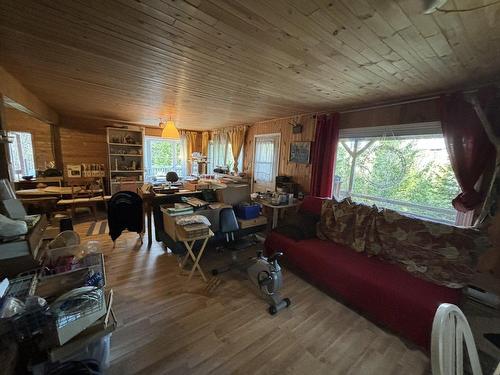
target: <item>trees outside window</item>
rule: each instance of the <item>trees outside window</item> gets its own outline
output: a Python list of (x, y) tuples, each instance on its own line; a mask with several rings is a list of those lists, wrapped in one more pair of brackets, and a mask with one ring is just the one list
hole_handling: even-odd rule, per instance
[(182, 159), (181, 141), (151, 137), (146, 137), (145, 142), (145, 165), (146, 181), (154, 182), (155, 181), (165, 181), (166, 172), (175, 171), (180, 176), (184, 176), (184, 163)]
[(457, 213), (451, 205), (451, 201), (460, 191), (450, 164), (443, 137), (439, 135), (421, 136), (356, 138), (344, 138), (340, 140), (337, 153), (334, 191), (338, 200), (350, 195), (354, 201), (371, 205), (374, 204), (426, 219), (452, 224), (456, 222)]

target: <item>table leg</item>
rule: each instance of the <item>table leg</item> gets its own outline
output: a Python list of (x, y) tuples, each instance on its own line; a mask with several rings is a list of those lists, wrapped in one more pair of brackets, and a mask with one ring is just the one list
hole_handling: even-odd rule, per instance
[(148, 245), (151, 245), (152, 241), (152, 206), (150, 202), (147, 202), (146, 205), (146, 209), (147, 225)]
[(277, 208), (273, 208), (272, 223), (272, 229), (275, 229), (277, 227), (278, 221), (278, 216), (279, 210)]
[(190, 245), (186, 242), (183, 242), (185, 246), (188, 250), (186, 254), (182, 260), (180, 266), (181, 269), (183, 270), (186, 264), (189, 257), (191, 256), (193, 259), (194, 260), (193, 256), (191, 255), (192, 253), (190, 250), (192, 245)]
[(194, 273), (194, 270), (197, 269), (201, 275), (204, 281), (207, 282), (207, 280), (199, 264), (199, 262), (202, 256), (209, 238), (206, 238), (203, 242), (202, 246), (199, 252), (197, 257), (195, 256), (192, 248), (193, 248), (195, 241), (194, 241), (190, 244), (185, 241), (184, 243), (188, 251), (188, 253), (191, 257), (194, 262), (194, 264), (189, 274), (188, 278), (188, 282), (190, 281)]

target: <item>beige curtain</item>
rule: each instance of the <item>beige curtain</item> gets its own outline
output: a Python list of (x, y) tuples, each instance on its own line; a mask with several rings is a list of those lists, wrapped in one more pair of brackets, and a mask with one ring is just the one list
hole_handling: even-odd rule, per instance
[(208, 131), (204, 131), (203, 133), (202, 131), (202, 139), (201, 150), (201, 154), (204, 156), (208, 156), (208, 152), (209, 144), (210, 134)]
[(184, 130), (179, 130), (182, 145), (183, 153), (183, 158), (185, 161), (186, 172), (186, 176), (192, 175), (192, 165), (191, 161), (193, 150), (195, 146), (197, 138), (197, 132), (188, 131)]
[(243, 145), (245, 141), (245, 137), (247, 126), (236, 126), (228, 129), (227, 133), (229, 141), (231, 144), (232, 151), (234, 162), (233, 169), (236, 174), (238, 171), (238, 161)]

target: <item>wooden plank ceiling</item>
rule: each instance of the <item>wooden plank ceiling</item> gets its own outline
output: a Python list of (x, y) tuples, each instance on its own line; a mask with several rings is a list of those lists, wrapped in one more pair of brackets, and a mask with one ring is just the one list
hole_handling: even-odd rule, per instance
[[(470, 12), (423, 15), (423, 0), (163, 0), (0, 0), (0, 63), (31, 90), (60, 113), (144, 123), (158, 123), (158, 117), (172, 115), (181, 128), (206, 129), (340, 107), (356, 106), (398, 98), (409, 97), (478, 84), (497, 79), (500, 69), (500, 5), (496, 5)], [(467, 8), (484, 4), (493, 0), (449, 0), (445, 9)]]

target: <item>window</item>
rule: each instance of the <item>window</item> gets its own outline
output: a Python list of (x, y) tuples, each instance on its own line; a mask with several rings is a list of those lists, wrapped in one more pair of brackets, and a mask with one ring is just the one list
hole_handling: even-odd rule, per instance
[[(219, 135), (209, 142), (208, 152), (207, 159), (207, 171), (210, 175), (215, 168), (227, 166), (231, 172), (232, 171), (234, 162), (233, 158), (232, 149), (231, 143), (228, 141), (227, 137)], [(242, 172), (243, 168), (243, 157), (244, 151), (242, 147), (238, 160), (238, 171)]]
[(145, 169), (146, 181), (152, 182), (157, 181), (165, 181), (167, 172), (174, 171), (180, 176), (185, 176), (185, 169), (184, 162), (182, 159), (182, 148), (180, 140), (173, 140), (154, 137), (145, 137)]
[(34, 152), (31, 133), (12, 131), (7, 134), (12, 141), (9, 145), (9, 150), (11, 165), (11, 170), (14, 180), (20, 180), (22, 176), (30, 175), (35, 176), (35, 167)]
[(334, 184), (334, 194), (337, 199), (342, 199), (347, 196), (358, 202), (387, 208), (424, 219), (450, 224), (454, 224), (460, 219), (460, 223), (464, 225), (463, 218), (457, 218), (457, 211), (451, 206), (451, 201), (460, 191), (451, 166), (440, 127), (417, 129), (417, 135), (404, 134), (409, 129), (395, 127), (389, 132), (381, 133), (359, 130), (349, 130), (347, 134), (341, 134), (338, 148)]

